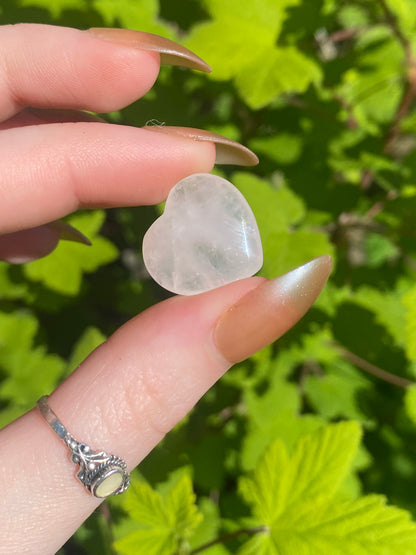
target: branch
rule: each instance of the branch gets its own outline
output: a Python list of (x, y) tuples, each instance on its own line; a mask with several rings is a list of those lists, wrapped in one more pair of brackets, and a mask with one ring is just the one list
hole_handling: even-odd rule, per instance
[(412, 47), (410, 42), (401, 29), (394, 14), (390, 10), (386, 0), (377, 0), (383, 12), (387, 23), (404, 50), (405, 56), (405, 61), (407, 68), (407, 74), (404, 94), (394, 116), (392, 124), (385, 137), (384, 152), (391, 153), (392, 146), (400, 132), (400, 123), (406, 116), (410, 110), (416, 95), (416, 62), (412, 53)]
[(340, 346), (335, 345), (335, 349), (346, 359), (362, 370), (384, 381), (402, 388), (406, 388), (415, 383), (415, 382), (388, 372), (376, 366), (355, 354)]
[(268, 532), (268, 527), (264, 526), (257, 526), (259, 527), (248, 528), (244, 528), (230, 533), (224, 534), (213, 540), (204, 544), (190, 552), (190, 555), (195, 555), (193, 554), (199, 553), (208, 549), (215, 545), (222, 543), (225, 543), (241, 535), (255, 535), (255, 534)]
[(378, 2), (382, 10), (383, 10), (386, 21), (389, 25), (396, 37), (398, 39), (407, 55), (411, 48), (410, 44), (408, 40), (401, 30), (394, 15), (390, 10), (385, 0), (378, 0)]
[[(384, 140), (383, 153), (393, 157), (395, 143), (400, 134), (400, 128), (402, 120), (406, 117), (410, 110), (416, 97), (416, 61), (412, 53), (412, 47), (410, 42), (401, 29), (394, 14), (391, 11), (386, 0), (377, 0), (384, 14), (385, 20), (394, 35), (403, 48), (405, 56), (406, 76), (403, 95), (392, 121), (392, 122), (385, 135)], [(368, 170), (363, 172), (361, 183), (362, 189), (368, 189), (371, 185), (374, 179), (374, 175), (372, 171)]]

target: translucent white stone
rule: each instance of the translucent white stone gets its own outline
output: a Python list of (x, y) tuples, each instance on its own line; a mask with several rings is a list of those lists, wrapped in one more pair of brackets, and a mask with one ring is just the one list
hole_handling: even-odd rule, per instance
[(107, 497), (115, 492), (119, 489), (123, 482), (123, 474), (121, 471), (115, 470), (102, 480), (95, 488), (94, 492), (97, 497)]
[(178, 294), (189, 295), (200, 293), (255, 274), (262, 267), (263, 259), (261, 240), (255, 218), (244, 196), (227, 180), (211, 174), (194, 174), (180, 181), (170, 192), (166, 202), (164, 214), (155, 221), (146, 233), (143, 242), (143, 257), (147, 270), (156, 282), (166, 289)]

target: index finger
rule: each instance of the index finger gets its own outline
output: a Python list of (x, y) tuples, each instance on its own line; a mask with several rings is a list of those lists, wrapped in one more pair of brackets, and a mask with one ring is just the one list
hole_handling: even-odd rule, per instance
[(104, 29), (87, 32), (76, 29), (34, 24), (20, 24), (0, 27), (0, 121), (8, 119), (26, 106), (38, 107), (83, 109), (98, 112), (108, 112), (122, 108), (139, 98), (151, 88), (158, 74), (160, 62), (184, 66), (208, 71), (210, 67), (191, 51), (172, 41), (152, 34), (122, 29)]

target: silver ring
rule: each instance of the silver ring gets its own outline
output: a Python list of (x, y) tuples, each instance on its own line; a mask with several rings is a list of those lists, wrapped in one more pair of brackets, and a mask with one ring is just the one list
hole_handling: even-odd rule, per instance
[(108, 454), (103, 451), (92, 451), (90, 447), (86, 444), (78, 441), (70, 434), (49, 405), (47, 394), (37, 401), (37, 405), (43, 417), (53, 430), (65, 444), (69, 450), (71, 460), (81, 467), (77, 473), (77, 477), (89, 493), (99, 498), (104, 498), (122, 493), (128, 488), (130, 481), (128, 472), (126, 470), (127, 466), (124, 460), (114, 455)]

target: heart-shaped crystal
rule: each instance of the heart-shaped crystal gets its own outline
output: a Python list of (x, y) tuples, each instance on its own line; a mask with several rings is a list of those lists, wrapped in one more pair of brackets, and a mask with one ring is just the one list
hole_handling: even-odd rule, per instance
[(169, 193), (166, 203), (164, 214), (157, 219), (148, 230), (143, 241), (143, 257), (147, 270), (156, 282), (166, 289), (175, 293), (186, 295), (197, 294), (252, 275), (261, 268), (263, 260), (261, 240), (255, 218), (245, 198), (231, 183), (220, 177), (210, 174), (194, 174), (178, 182)]

